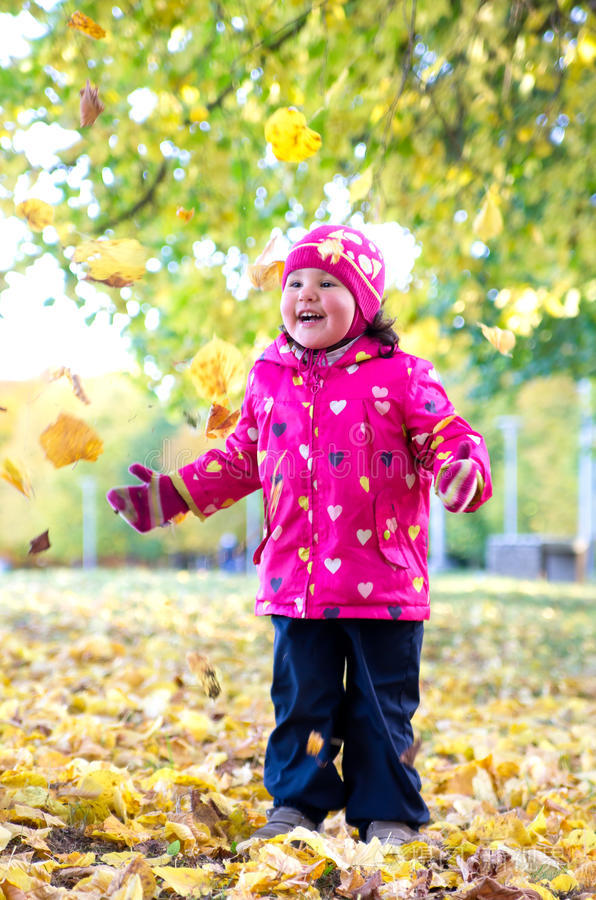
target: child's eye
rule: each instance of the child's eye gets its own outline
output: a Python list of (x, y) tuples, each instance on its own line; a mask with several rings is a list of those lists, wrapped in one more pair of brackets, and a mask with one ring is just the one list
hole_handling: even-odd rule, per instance
[(331, 281), (325, 281), (321, 282), (321, 284), (322, 287), (333, 287), (334, 285), (335, 284)]
[(297, 288), (301, 286), (301, 282), (297, 280), (296, 280), (289, 282), (289, 286), (293, 288)]

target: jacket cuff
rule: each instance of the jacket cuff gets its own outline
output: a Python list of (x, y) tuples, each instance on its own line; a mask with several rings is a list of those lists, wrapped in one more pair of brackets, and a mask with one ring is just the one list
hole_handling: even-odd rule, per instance
[(182, 477), (178, 472), (173, 472), (169, 474), (175, 488), (186, 503), (191, 512), (202, 521), (206, 519), (206, 516), (199, 510)]

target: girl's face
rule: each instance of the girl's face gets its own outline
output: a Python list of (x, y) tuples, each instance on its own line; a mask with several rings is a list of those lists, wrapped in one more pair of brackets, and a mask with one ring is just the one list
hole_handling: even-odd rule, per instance
[(284, 326), (293, 339), (304, 347), (312, 349), (322, 349), (332, 346), (342, 340), (351, 326), (356, 308), (354, 296), (339, 280), (322, 269), (314, 268), (304, 268), (292, 272), (287, 279), (281, 301), (281, 313)]

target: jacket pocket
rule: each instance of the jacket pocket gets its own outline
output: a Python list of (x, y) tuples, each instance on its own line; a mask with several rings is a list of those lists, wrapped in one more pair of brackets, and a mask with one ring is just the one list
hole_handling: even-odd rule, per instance
[(397, 507), (394, 500), (394, 492), (392, 488), (384, 488), (376, 497), (374, 503), (375, 521), (379, 548), (386, 561), (395, 566), (406, 568), (407, 563), (401, 542)]

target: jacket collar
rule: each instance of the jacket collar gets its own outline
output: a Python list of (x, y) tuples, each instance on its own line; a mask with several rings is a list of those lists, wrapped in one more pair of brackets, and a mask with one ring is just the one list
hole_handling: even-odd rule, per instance
[[(379, 356), (379, 342), (363, 334), (353, 342), (339, 359), (329, 364), (344, 368), (371, 358)], [(273, 343), (268, 346), (261, 357), (262, 360), (297, 369), (299, 365), (299, 359), (293, 351), (290, 343), (284, 334), (280, 334)]]

